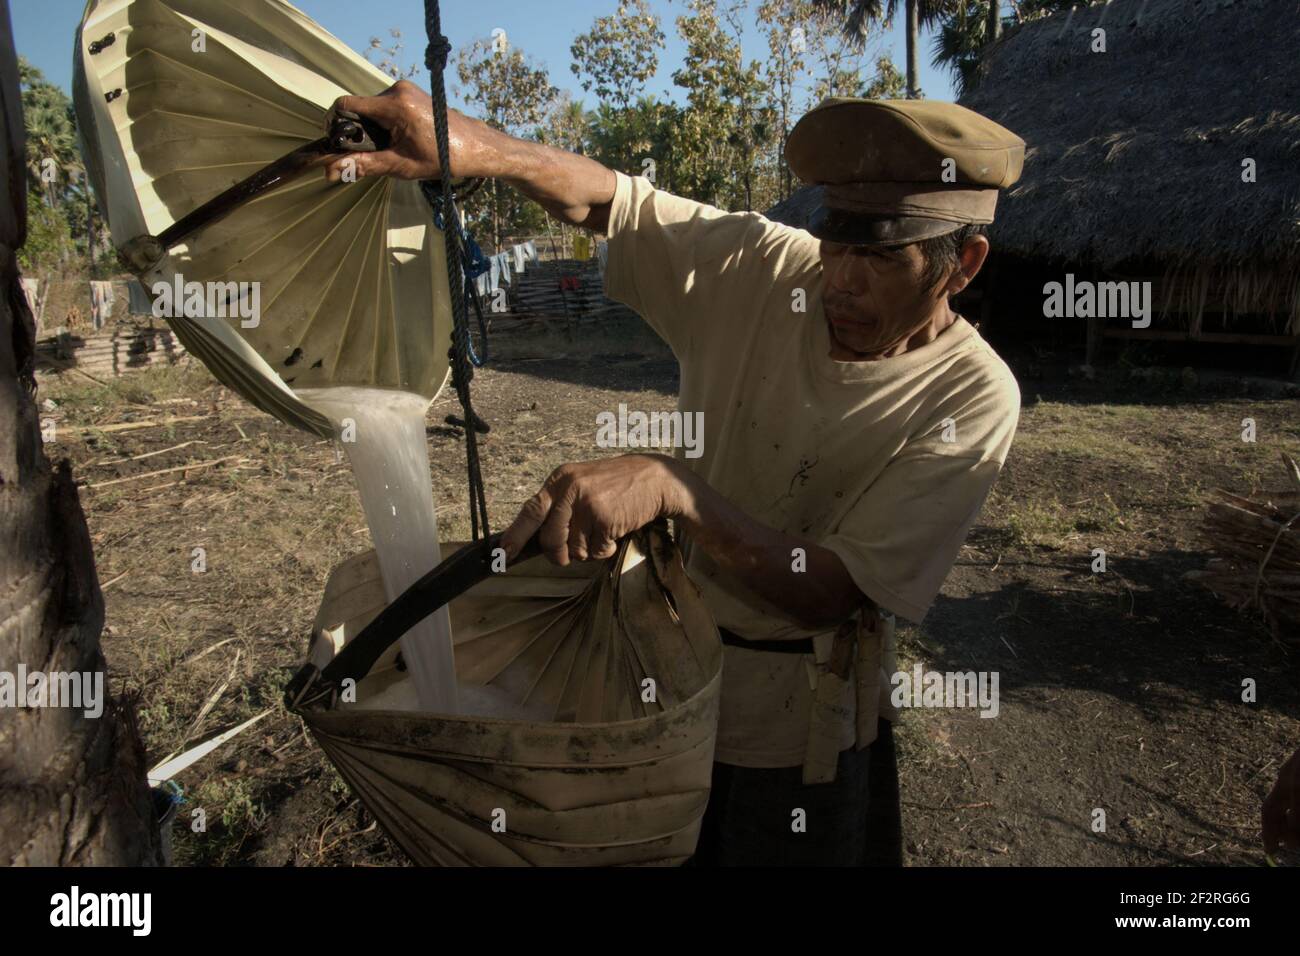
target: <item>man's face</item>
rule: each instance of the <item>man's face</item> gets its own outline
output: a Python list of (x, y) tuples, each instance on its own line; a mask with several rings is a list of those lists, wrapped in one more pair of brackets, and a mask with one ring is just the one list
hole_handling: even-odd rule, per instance
[(880, 353), (908, 339), (932, 320), (935, 309), (946, 297), (945, 283), (940, 282), (927, 289), (923, 282), (924, 259), (917, 244), (885, 249), (867, 246), (849, 246), (822, 240), (821, 259), (825, 281), (823, 299), (827, 322), (832, 339), (842, 349), (852, 353)]

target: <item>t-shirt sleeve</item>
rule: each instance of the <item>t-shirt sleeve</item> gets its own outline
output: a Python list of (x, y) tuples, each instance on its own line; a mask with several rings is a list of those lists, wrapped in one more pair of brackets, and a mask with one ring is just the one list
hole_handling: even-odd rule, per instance
[(705, 338), (723, 336), (727, 324), (755, 314), (752, 305), (758, 297), (774, 294), (773, 284), (816, 262), (816, 241), (805, 232), (770, 221), (756, 213), (731, 213), (656, 189), (647, 179), (618, 173), (608, 226), (608, 255), (604, 284), (606, 296), (637, 311), (680, 358)]
[(1019, 407), (1019, 392), (1008, 372), (960, 410), (944, 416), (927, 433), (913, 440), (888, 464), (833, 533), (819, 543), (837, 554), (861, 591), (882, 608), (919, 623), (938, 594), (1005, 461), (1015, 431)]

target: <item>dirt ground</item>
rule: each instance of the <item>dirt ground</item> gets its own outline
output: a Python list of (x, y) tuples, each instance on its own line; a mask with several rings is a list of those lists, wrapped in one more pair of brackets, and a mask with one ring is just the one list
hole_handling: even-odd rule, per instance
[[(1260, 623), (1229, 609), (1181, 575), (1206, 561), (1196, 529), (1208, 491), (1219, 486), (1244, 494), (1283, 485), (1278, 452), (1300, 455), (1300, 399), (1237, 380), (1210, 384), (1190, 376), (1110, 368), (1091, 380), (1069, 374), (1065, 357), (1010, 356), (1025, 395), (1020, 431), (1005, 470), (929, 618), (902, 631), (904, 668), (999, 671), (1002, 709), (995, 720), (969, 709), (905, 711), (899, 732), (906, 857), (909, 865), (1260, 865), (1258, 810), (1282, 761), (1300, 744), (1299, 646), (1278, 644)], [(201, 367), (181, 367), (99, 384), (73, 373), (42, 379), (38, 399), (55, 430), (50, 455), (71, 458), (93, 537), (108, 616), (103, 642), (113, 690), (134, 697), (151, 763), (267, 710), (253, 729), (178, 777), (186, 797), (174, 833), (178, 863), (202, 865), (399, 865), (404, 862), (280, 702), (281, 688), (299, 664), (325, 579), (333, 565), (370, 545), (349, 469), (333, 445), (284, 427), (214, 383)], [(643, 328), (618, 325), (574, 334), (540, 331), (498, 337), (494, 362), (474, 378), (476, 405), (493, 428), (482, 444), (492, 523), (502, 526), (556, 465), (609, 453), (595, 446), (595, 414), (623, 403), (646, 410), (674, 407), (678, 372), (672, 356)], [(447, 394), (429, 410), (429, 443), (444, 540), (467, 537), (462, 432), (442, 422), (457, 407)], [(1094, 548), (1107, 551), (1108, 573), (1091, 573)], [(1257, 421), (1257, 442), (1240, 440), (1245, 416)], [(1258, 684), (1258, 702), (1242, 703), (1242, 681)], [(1105, 833), (1092, 830), (1096, 809), (1105, 811)], [(204, 832), (192, 832), (196, 809), (207, 820)]]

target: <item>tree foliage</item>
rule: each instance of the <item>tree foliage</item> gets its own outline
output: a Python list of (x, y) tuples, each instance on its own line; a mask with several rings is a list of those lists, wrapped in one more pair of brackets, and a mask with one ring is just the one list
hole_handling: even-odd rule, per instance
[[(828, 4), (818, 0), (687, 0), (672, 24), (685, 49), (670, 76), (677, 92), (670, 101), (644, 93), (647, 84), (656, 74), (665, 45), (664, 28), (646, 0), (619, 0), (613, 14), (596, 17), (571, 45), (571, 72), (594, 101), (586, 103), (552, 89), (544, 71), (521, 53), (483, 39), (459, 53), (457, 68), (468, 109), (497, 128), (586, 155), (617, 171), (651, 177), (657, 187), (728, 209), (763, 209), (789, 195), (795, 184), (783, 156), (788, 133), (801, 114), (827, 96), (897, 97), (905, 94), (904, 74), (871, 41), (884, 35), (880, 27), (897, 3), (881, 0), (880, 17), (845, 32), (852, 3)], [(508, 189), (485, 190), (466, 204), (480, 230), (490, 220), (493, 238), (530, 231), (539, 226), (527, 217), (540, 214)], [(746, 58), (741, 44), (755, 27), (767, 50), (763, 61)]]
[(659, 18), (653, 14), (645, 0), (621, 0), (613, 16), (597, 17), (589, 31), (576, 37), (570, 49), (573, 60), (571, 71), (579, 78), (583, 91), (595, 92), (602, 101), (612, 101), (624, 109), (628, 109), (658, 68), (658, 51), (663, 48), (665, 38)]
[[(932, 50), (932, 66), (947, 68), (953, 75), (959, 96), (974, 88), (979, 79), (983, 55), (990, 41), (990, 15), (992, 8), (989, 0), (960, 0), (950, 4), (939, 20), (940, 29), (934, 36)], [(1020, 23), (1048, 16), (1057, 11), (1070, 9), (1077, 0), (1021, 0), (1011, 4), (1011, 18), (1001, 17), (1002, 22)]]
[(420, 64), (413, 64), (403, 67), (400, 62), (403, 57), (405, 45), (402, 31), (398, 28), (390, 28), (387, 46), (379, 37), (371, 37), (368, 48), (364, 52), (366, 58), (394, 80), (413, 79), (421, 71)]
[(687, 101), (675, 134), (675, 176), (686, 194), (726, 208), (753, 208), (756, 165), (762, 147), (772, 135), (774, 110), (767, 100), (762, 68), (757, 61), (744, 62), (741, 50), (741, 3), (726, 9), (720, 21), (717, 0), (690, 0), (687, 14), (677, 18), (676, 28), (687, 46), (682, 66), (671, 75), (674, 83), (685, 91)]
[(78, 146), (77, 129), (71, 99), (57, 86), (47, 81), (39, 70), (20, 56), (19, 73), (26, 135), (26, 163), (28, 183), (28, 239), (18, 258), (25, 272), (45, 276), (83, 269), (93, 228), (96, 248), (102, 248), (106, 230), (90, 192)]
[(676, 174), (677, 125), (681, 118), (681, 111), (673, 105), (661, 102), (652, 96), (643, 96), (627, 110), (603, 102), (593, 116), (589, 133), (592, 157), (610, 167), (633, 175), (644, 175), (653, 170), (656, 185), (674, 191), (682, 188)]
[(495, 128), (514, 135), (524, 134), (543, 121), (559, 91), (551, 83), (546, 69), (536, 64), (518, 48), (499, 49), (491, 38), (477, 40), (459, 51), (456, 63), (457, 76), (462, 86), (457, 91), (466, 101), (478, 107), (479, 117)]
[(907, 93), (905, 78), (887, 55), (880, 55), (876, 61), (876, 74), (864, 82), (859, 95), (871, 99), (890, 99), (905, 98)]
[[(457, 91), (480, 119), (494, 128), (515, 136), (532, 138), (551, 110), (559, 92), (551, 83), (546, 69), (536, 64), (521, 50), (484, 37), (459, 50), (456, 62), (457, 75), (462, 87)], [(472, 225), (489, 225), (493, 248), (499, 248), (507, 235), (530, 232), (544, 227), (544, 215), (536, 205), (494, 180), (487, 187), (477, 191), (464, 204), (466, 219)]]

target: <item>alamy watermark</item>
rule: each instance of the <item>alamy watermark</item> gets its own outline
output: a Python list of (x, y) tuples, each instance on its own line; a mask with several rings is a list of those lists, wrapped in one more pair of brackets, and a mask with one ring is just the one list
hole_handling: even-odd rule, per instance
[(241, 328), (250, 329), (260, 325), (260, 311), (261, 295), (260, 282), (230, 281), (187, 282), (178, 272), (171, 282), (159, 280), (150, 287), (153, 297), (152, 315), (156, 318), (239, 318)]
[(1067, 273), (1064, 283), (1052, 281), (1045, 284), (1043, 313), (1046, 318), (1130, 318), (1134, 329), (1143, 329), (1151, 326), (1151, 281), (1117, 281), (1095, 282), (1087, 280), (1076, 281), (1073, 273)]
[(703, 412), (683, 412), (679, 410), (670, 412), (629, 410), (625, 403), (620, 403), (617, 412), (603, 411), (596, 415), (597, 432), (596, 445), (603, 448), (683, 448), (686, 458), (699, 458), (703, 453)]
[(104, 709), (104, 675), (103, 671), (85, 672), (58, 672), (28, 671), (25, 664), (19, 664), (16, 672), (0, 671), (0, 708), (63, 707), (82, 710), (85, 717), (93, 719), (101, 716)]
[(979, 708), (981, 718), (995, 718), (999, 712), (999, 672), (949, 672), (925, 671), (918, 662), (911, 672), (901, 671), (892, 675), (890, 681), (893, 686), (890, 700), (895, 708), (921, 707), (930, 708)]
[(151, 893), (145, 892), (116, 893), (100, 892), (83, 892), (74, 884), (67, 893), (57, 893), (51, 896), (50, 926), (61, 928), (94, 927), (130, 927), (134, 936), (149, 936), (151, 931)]

